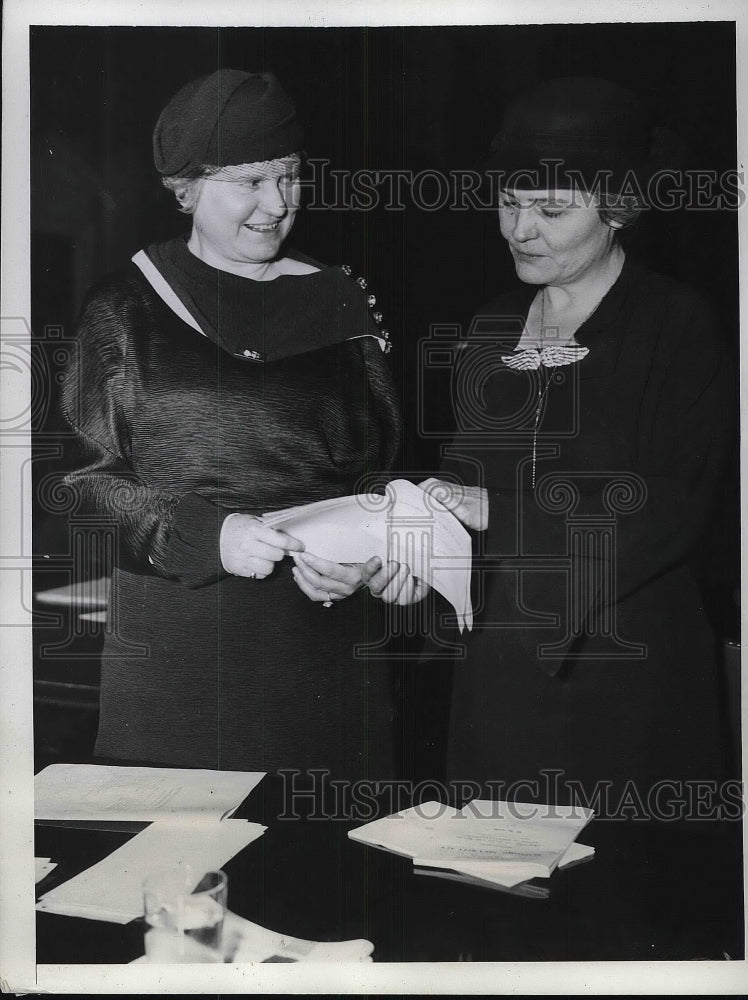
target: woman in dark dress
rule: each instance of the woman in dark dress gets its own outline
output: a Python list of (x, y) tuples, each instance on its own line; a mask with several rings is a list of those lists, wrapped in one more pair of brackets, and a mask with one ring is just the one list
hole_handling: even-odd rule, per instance
[(67, 478), (80, 496), (80, 508), (116, 526), (118, 546), (102, 665), (98, 756), (126, 761), (230, 769), (327, 768), (342, 777), (388, 777), (394, 771), (393, 678), (385, 664), (354, 649), (380, 639), (382, 602), (409, 603), (417, 586), (395, 567), (340, 565), (318, 559), (287, 533), (264, 526), (258, 514), (360, 491), (362, 477), (391, 468), (401, 440), (398, 404), (384, 355), (390, 346), (371, 314), (373, 302), (345, 268), (323, 266), (302, 255), (281, 252), (298, 208), (301, 131), (293, 106), (272, 75), (223, 70), (183, 86), (161, 114), (154, 133), (155, 166), (192, 220), (191, 234), (141, 250), (122, 273), (106, 280), (90, 294), (80, 322), (78, 358), (67, 374), (62, 405), (86, 452), (86, 464)]
[(647, 190), (647, 125), (633, 95), (603, 80), (570, 79), (543, 83), (513, 103), (494, 142), (491, 166), (501, 178), (499, 221), (522, 285), (482, 308), (460, 353), (452, 390), (458, 431), (447, 451), (443, 478), (465, 485), (447, 503), (475, 531), (475, 629), (455, 670), (449, 749), (449, 778), (482, 783), (496, 797), (590, 803), (600, 812), (672, 816), (692, 807), (693, 783), (717, 781), (723, 774), (722, 714), (714, 641), (687, 558), (709, 517), (730, 440), (730, 410), (734, 387), (714, 314), (699, 293), (636, 264), (621, 247), (620, 231), (637, 216), (638, 204), (620, 196), (632, 179)]

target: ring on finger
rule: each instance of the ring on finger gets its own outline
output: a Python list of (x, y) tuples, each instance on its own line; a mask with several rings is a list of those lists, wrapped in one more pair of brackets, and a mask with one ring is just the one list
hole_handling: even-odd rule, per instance
[(323, 602), (323, 608), (329, 608), (333, 606), (333, 596), (328, 590), (327, 595), (327, 600)]

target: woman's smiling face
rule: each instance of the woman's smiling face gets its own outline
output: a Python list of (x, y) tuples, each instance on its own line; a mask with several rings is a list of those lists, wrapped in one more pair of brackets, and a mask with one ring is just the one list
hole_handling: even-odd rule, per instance
[(612, 229), (600, 219), (596, 202), (582, 193), (571, 190), (548, 191), (502, 191), (500, 196), (499, 217), (501, 232), (509, 244), (518, 277), (528, 284), (563, 285), (575, 282), (589, 270), (606, 259), (612, 249), (614, 236)]
[(188, 246), (204, 261), (217, 268), (231, 270), (244, 264), (265, 263), (276, 258), (283, 242), (292, 228), (300, 197), (300, 181), (293, 171), (277, 176), (268, 176), (259, 172), (256, 177), (250, 173), (242, 180), (208, 177), (201, 180), (193, 217), (193, 226)]

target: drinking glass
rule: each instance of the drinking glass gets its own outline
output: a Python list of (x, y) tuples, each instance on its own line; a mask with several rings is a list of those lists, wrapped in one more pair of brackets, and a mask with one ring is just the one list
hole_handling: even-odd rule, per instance
[(222, 870), (203, 872), (186, 865), (152, 873), (143, 882), (145, 929), (145, 952), (147, 960), (152, 963), (223, 963), (222, 935), (227, 899), (227, 876)]

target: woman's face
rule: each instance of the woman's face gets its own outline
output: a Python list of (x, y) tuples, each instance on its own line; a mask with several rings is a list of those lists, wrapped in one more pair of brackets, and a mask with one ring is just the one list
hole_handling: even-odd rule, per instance
[(518, 277), (527, 284), (560, 285), (573, 283), (608, 257), (613, 244), (613, 230), (599, 218), (596, 200), (588, 204), (583, 194), (570, 190), (549, 191), (501, 191), (499, 217), (502, 236), (506, 239), (513, 257)]
[(300, 182), (291, 172), (282, 176), (272, 177), (258, 175), (239, 180), (207, 177), (201, 181), (194, 212), (192, 233), (189, 242), (190, 248), (208, 264), (223, 269), (254, 263), (265, 263), (277, 257), (282, 244), (292, 227), (299, 204)]

